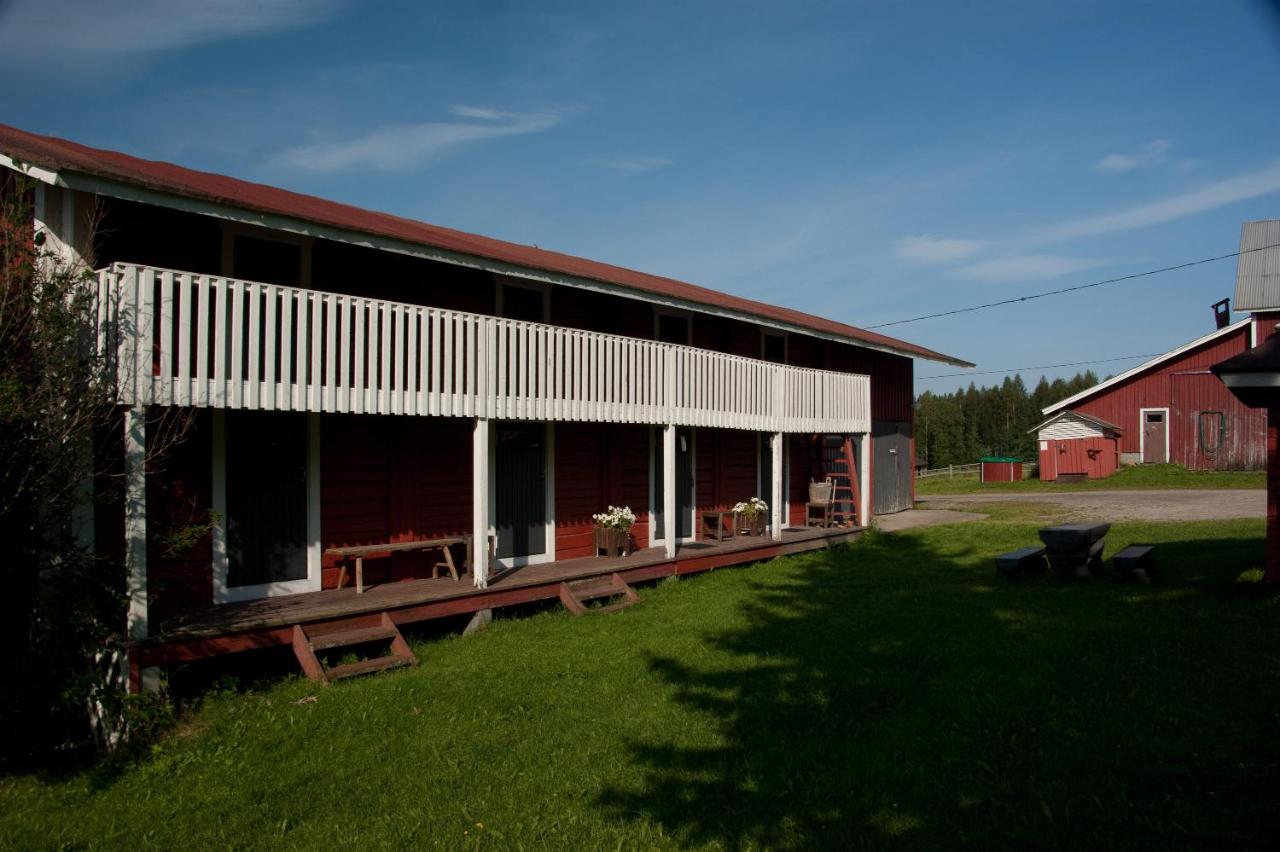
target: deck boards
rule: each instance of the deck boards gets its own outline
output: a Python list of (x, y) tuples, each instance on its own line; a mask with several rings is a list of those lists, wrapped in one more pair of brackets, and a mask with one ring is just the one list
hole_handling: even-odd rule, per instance
[(141, 657), (158, 660), (171, 657), (164, 649), (185, 646), (184, 659), (230, 652), (240, 647), (260, 647), (276, 644), (289, 625), (361, 618), (388, 611), (398, 623), (409, 623), (430, 618), (556, 597), (559, 582), (618, 573), (634, 582), (696, 572), (821, 548), (855, 539), (859, 529), (801, 529), (785, 529), (781, 541), (756, 537), (740, 537), (724, 542), (696, 542), (681, 545), (673, 562), (661, 547), (643, 548), (626, 557), (584, 557), (502, 570), (492, 577), (488, 589), (475, 589), (470, 573), (455, 581), (447, 577), (385, 583), (367, 588), (361, 595), (352, 588), (334, 589), (230, 604), (212, 605), (191, 611), (161, 627), (155, 636), (135, 646)]

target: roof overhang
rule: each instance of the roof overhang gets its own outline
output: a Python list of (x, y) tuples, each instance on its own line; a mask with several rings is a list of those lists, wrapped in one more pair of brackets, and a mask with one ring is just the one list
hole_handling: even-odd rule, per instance
[(1063, 400), (1042, 409), (1042, 414), (1048, 415), (1085, 400), (1101, 392), (1185, 353), (1246, 327), (1252, 321), (1249, 316), (1156, 357)]
[[(0, 164), (50, 185), (214, 217), (228, 221), (406, 255), (530, 280), (604, 293), (674, 308), (757, 324), (778, 331), (795, 333), (905, 357), (935, 361), (963, 368), (975, 367), (974, 363), (870, 332), (872, 339), (815, 328), (805, 323), (662, 293), (596, 278), (546, 269), (375, 233), (369, 230), (342, 227), (305, 217), (285, 214), (174, 191), (63, 166), (54, 167), (16, 158), (0, 151)], [(779, 313), (807, 316), (789, 309), (777, 309)], [(841, 326), (815, 317), (815, 321)], [(682, 286), (701, 291), (695, 285)]]
[(1210, 369), (1243, 404), (1255, 408), (1280, 406), (1280, 333), (1274, 331), (1263, 343), (1256, 347), (1217, 364)]

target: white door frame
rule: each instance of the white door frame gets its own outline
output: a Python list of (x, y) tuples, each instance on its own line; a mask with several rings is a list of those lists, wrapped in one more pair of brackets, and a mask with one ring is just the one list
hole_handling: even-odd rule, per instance
[[(649, 458), (648, 462), (649, 478), (649, 546), (653, 547), (663, 544), (666, 540), (665, 535), (659, 539), (656, 533), (656, 515), (660, 508), (658, 504), (662, 499), (662, 494), (656, 492), (656, 478), (654, 468), (656, 460), (656, 444), (664, 427), (658, 426), (649, 428)], [(689, 543), (697, 541), (698, 527), (698, 511), (696, 501), (697, 473), (696, 469), (697, 455), (697, 435), (698, 431), (696, 427), (677, 427), (677, 440), (679, 440), (679, 430), (687, 428), (692, 432), (691, 457), (691, 480), (690, 495), (691, 527), (692, 535), (678, 538), (676, 543)]]
[(227, 500), (226, 448), (226, 411), (216, 409), (212, 414), (212, 473), (211, 504), (218, 521), (212, 527), (212, 570), (214, 603), (225, 603), (322, 590), (320, 447), (320, 413), (307, 414), (307, 577), (297, 580), (231, 587), (227, 585), (228, 561), (226, 536)]
[(1140, 459), (1145, 459), (1145, 416), (1147, 412), (1162, 412), (1165, 429), (1165, 463), (1171, 463), (1170, 443), (1171, 437), (1170, 409), (1166, 407), (1141, 407), (1139, 411), (1139, 429), (1140, 449), (1139, 453)]
[[(544, 553), (500, 558), (494, 556), (493, 564), (504, 569), (552, 562), (556, 559), (555, 519), (555, 423), (545, 421), (545, 470), (544, 485), (546, 505), (545, 537), (546, 547)], [(525, 421), (490, 421), (489, 452), (489, 535), (493, 537), (495, 552), (497, 548), (496, 510), (497, 480), (498, 475), (496, 453), (497, 448), (493, 433), (500, 422), (529, 422)]]

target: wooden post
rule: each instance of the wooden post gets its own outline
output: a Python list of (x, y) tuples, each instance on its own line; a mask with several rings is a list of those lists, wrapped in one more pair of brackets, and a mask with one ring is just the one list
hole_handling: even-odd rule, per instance
[(870, 525), (872, 516), (872, 483), (871, 479), (872, 437), (869, 432), (863, 434), (859, 446), (858, 472), (860, 489), (860, 504), (858, 508), (858, 522), (860, 526), (865, 527)]
[(474, 583), (477, 588), (487, 588), (490, 556), (489, 539), (490, 518), (489, 514), (490, 498), (490, 420), (485, 417), (477, 417), (473, 429), (473, 488), (472, 555)]
[(128, 635), (135, 640), (146, 639), (148, 634), (146, 477), (146, 440), (145, 407), (129, 407), (124, 412), (125, 511), (125, 537), (129, 582)]
[(783, 528), (785, 524), (784, 515), (783, 496), (785, 492), (783, 480), (783, 451), (785, 437), (784, 433), (779, 432), (771, 435), (771, 467), (772, 465), (770, 502), (771, 516), (771, 535), (774, 540), (781, 540)]
[(666, 424), (663, 433), (663, 504), (666, 554), (669, 559), (675, 558), (678, 533), (676, 471), (676, 451), (677, 447), (676, 436), (677, 430), (675, 424)]
[(1269, 407), (1267, 411), (1267, 497), (1265, 565), (1264, 582), (1271, 584), (1280, 584), (1280, 407)]

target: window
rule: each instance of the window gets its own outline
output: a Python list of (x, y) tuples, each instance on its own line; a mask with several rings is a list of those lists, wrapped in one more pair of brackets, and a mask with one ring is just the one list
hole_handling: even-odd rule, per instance
[(1155, 424), (1163, 422), (1164, 416), (1163, 412), (1147, 412), (1145, 416), (1146, 422)]
[(542, 323), (546, 321), (545, 306), (545, 291), (540, 288), (530, 288), (504, 283), (500, 287), (500, 316), (517, 320)]
[(786, 335), (764, 332), (762, 343), (762, 354), (763, 360), (775, 363), (786, 363)]
[(289, 286), (297, 286), (301, 283), (301, 265), (302, 247), (298, 244), (235, 234), (232, 238), (231, 278)]
[(661, 313), (656, 316), (656, 339), (661, 342), (688, 345), (690, 340), (690, 319), (684, 316)]

